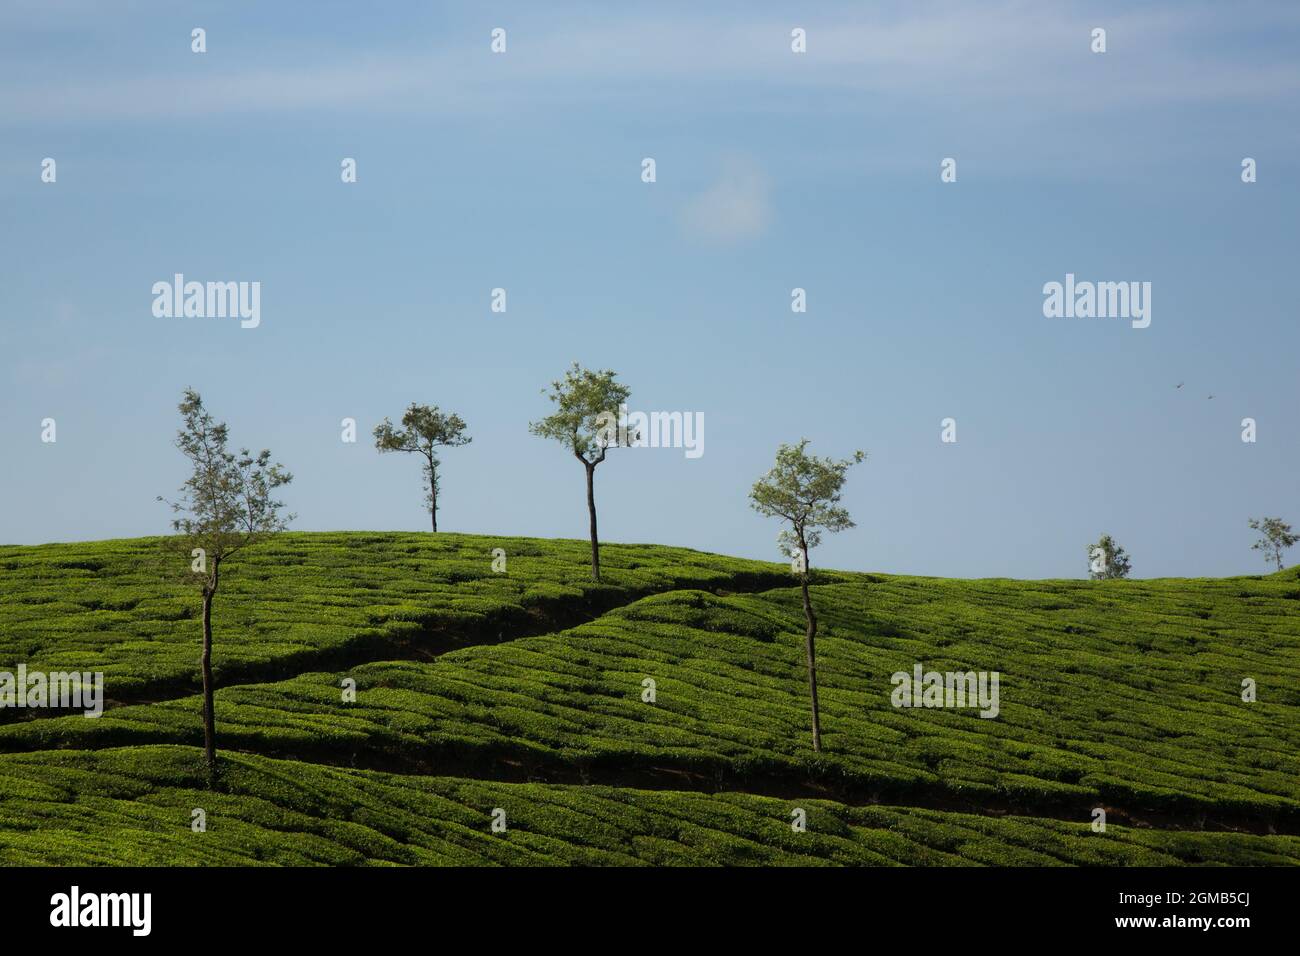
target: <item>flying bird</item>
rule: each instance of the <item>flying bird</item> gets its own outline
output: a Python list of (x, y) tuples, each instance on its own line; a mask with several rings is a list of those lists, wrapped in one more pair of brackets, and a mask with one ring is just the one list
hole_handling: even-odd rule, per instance
[(1181, 389), (1185, 383), (1181, 382), (1180, 382), (1176, 387), (1176, 389)]

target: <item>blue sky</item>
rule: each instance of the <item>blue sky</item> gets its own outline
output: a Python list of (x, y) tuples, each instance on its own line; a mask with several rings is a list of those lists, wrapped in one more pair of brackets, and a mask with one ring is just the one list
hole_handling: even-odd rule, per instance
[[(1132, 553), (1135, 576), (1218, 575), (1265, 570), (1246, 519), (1274, 513), (1300, 523), (1295, 261), (1300, 135), (1300, 7), (1286, 3), (968, 3), (636, 5), (417, 4), (18, 3), (0, 7), (0, 449), (0, 543), (30, 543), (163, 533), (185, 464), (172, 445), (181, 388), (195, 386), (241, 444), (270, 448), (297, 476), (287, 495), (300, 529), (424, 529), (417, 461), (374, 452), (368, 430), (415, 400), (461, 413), (475, 442), (444, 454), (441, 529), (581, 538), (585, 533), (583, 473), (568, 453), (526, 431), (548, 408), (540, 390), (572, 361), (619, 371), (635, 409), (703, 412), (706, 454), (692, 461), (675, 449), (616, 450), (596, 473), (602, 535), (776, 559), (777, 525), (750, 511), (745, 495), (783, 441), (811, 438), (813, 451), (838, 457), (866, 449), (843, 498), (859, 526), (825, 539), (814, 565), (957, 576), (1082, 577), (1086, 543), (1109, 531)], [(151, 286), (180, 272), (190, 279), (262, 283), (261, 323), (153, 317)], [(1070, 272), (1083, 280), (1152, 282), (1152, 323), (1043, 317), (1043, 285)], [(357, 444), (339, 441), (341, 418), (359, 421)], [(808, 313), (790, 312), (791, 288), (807, 289)], [(1242, 157), (1257, 159), (1258, 183), (1241, 183)], [(1107, 29), (1107, 53), (1089, 52), (1092, 28)], [(957, 159), (957, 183), (939, 182), (942, 158)], [(342, 158), (357, 159), (358, 183), (340, 182)], [(492, 28), (507, 29), (507, 53), (490, 53)], [(489, 311), (492, 288), (507, 289), (508, 312)], [(790, 52), (792, 28), (807, 30), (807, 54)], [(957, 419), (957, 443), (939, 442), (943, 418)], [(190, 52), (192, 28), (207, 30), (207, 53)], [(57, 160), (57, 183), (40, 182), (42, 158)], [(1242, 418), (1258, 420), (1258, 441), (1241, 442)], [(40, 442), (44, 418), (57, 420), (57, 443)], [(641, 182), (642, 158), (656, 159), (657, 182)]]

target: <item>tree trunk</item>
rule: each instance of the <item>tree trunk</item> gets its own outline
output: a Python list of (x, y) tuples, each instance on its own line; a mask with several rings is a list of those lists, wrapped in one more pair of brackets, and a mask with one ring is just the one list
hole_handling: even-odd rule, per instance
[(436, 512), (437, 508), (436, 501), (436, 467), (431, 456), (428, 461), (430, 489), (430, 507), (432, 531), (436, 533), (438, 529), (437, 528)]
[(595, 464), (586, 463), (587, 491), (587, 500), (589, 512), (592, 571), (592, 581), (600, 582), (599, 547), (597, 525), (597, 517), (594, 496), (594, 476)]
[(209, 584), (203, 591), (203, 642), (201, 658), (201, 666), (203, 689), (203, 716), (205, 752), (210, 790), (216, 788), (217, 767), (216, 756), (213, 678), (211, 664), (212, 636), (211, 619), (212, 600), (216, 592), (218, 583), (218, 566), (214, 564), (212, 578)]
[(801, 534), (799, 544), (803, 560), (804, 569), (801, 578), (802, 601), (807, 622), (806, 639), (806, 648), (807, 670), (811, 703), (813, 748), (816, 753), (821, 751), (820, 723), (815, 658), (815, 639), (817, 628), (817, 622), (811, 603), (808, 582), (807, 548)]

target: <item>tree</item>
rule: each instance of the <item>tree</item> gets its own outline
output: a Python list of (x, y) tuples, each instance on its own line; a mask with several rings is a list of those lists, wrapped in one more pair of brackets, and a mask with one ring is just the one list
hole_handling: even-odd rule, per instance
[(530, 423), (529, 429), (532, 434), (560, 441), (585, 467), (591, 551), (592, 579), (600, 582), (599, 547), (594, 489), (595, 468), (603, 462), (610, 448), (630, 445), (638, 436), (618, 427), (618, 410), (630, 396), (630, 388), (615, 381), (617, 373), (607, 370), (595, 372), (581, 367), (575, 362), (562, 380), (553, 382), (548, 396), (556, 407), (554, 413), (539, 421)]
[(429, 509), (433, 531), (437, 532), (437, 496), (439, 485), (437, 448), (462, 446), (471, 442), (472, 438), (464, 434), (467, 424), (456, 414), (443, 415), (438, 408), (412, 403), (403, 415), (400, 429), (395, 427), (387, 417), (373, 431), (376, 447), (381, 453), (392, 452), (418, 453), (425, 458), (423, 469), (427, 505)]
[(1252, 549), (1264, 552), (1265, 558), (1275, 562), (1279, 571), (1283, 569), (1282, 557), (1283, 551), (1300, 542), (1300, 536), (1293, 534), (1291, 526), (1278, 518), (1249, 519), (1249, 528), (1261, 532), (1261, 538), (1252, 545)]
[(1096, 543), (1088, 546), (1089, 572), (1091, 580), (1126, 579), (1132, 569), (1129, 557), (1123, 548), (1108, 534), (1103, 534)]
[(192, 561), (190, 577), (201, 589), (203, 641), (200, 662), (203, 687), (203, 723), (209, 787), (215, 789), (217, 774), (212, 666), (212, 604), (219, 587), (223, 565), (237, 552), (285, 528), (294, 516), (280, 514), (284, 503), (273, 498), (274, 491), (293, 480), (280, 464), (271, 464), (271, 454), (267, 449), (254, 456), (244, 447), (236, 454), (229, 451), (227, 424), (217, 423), (205, 408), (199, 393), (187, 388), (178, 407), (184, 422), (174, 442), (190, 463), (192, 473), (180, 488), (180, 498), (175, 503), (163, 498), (179, 516), (171, 523), (178, 536), (171, 544), (182, 549)]
[(807, 454), (808, 439), (803, 439), (796, 445), (782, 444), (777, 452), (775, 466), (753, 485), (750, 494), (752, 508), (765, 516), (782, 518), (791, 525), (779, 534), (779, 545), (792, 559), (792, 567), (799, 576), (807, 625), (805, 645), (807, 671), (811, 703), (813, 750), (820, 753), (821, 743), (815, 657), (817, 620), (810, 600), (808, 551), (819, 544), (822, 531), (838, 532), (855, 526), (847, 510), (838, 505), (848, 468), (866, 458), (864, 451), (856, 451), (851, 459), (837, 461)]

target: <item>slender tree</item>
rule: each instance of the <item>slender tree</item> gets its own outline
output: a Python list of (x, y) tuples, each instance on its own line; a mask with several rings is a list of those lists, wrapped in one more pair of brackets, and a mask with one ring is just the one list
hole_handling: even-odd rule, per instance
[(416, 453), (424, 457), (423, 468), (426, 496), (433, 532), (437, 531), (437, 500), (439, 484), (437, 448), (462, 446), (473, 441), (466, 433), (466, 423), (456, 414), (443, 414), (438, 408), (412, 403), (402, 417), (402, 428), (395, 427), (387, 417), (373, 431), (376, 447), (381, 453), (392, 452)]
[(630, 388), (617, 382), (614, 371), (590, 371), (575, 362), (562, 379), (552, 383), (548, 396), (556, 407), (551, 415), (528, 426), (533, 434), (558, 441), (582, 463), (585, 469), (591, 552), (592, 580), (600, 581), (599, 546), (594, 488), (595, 468), (603, 462), (609, 449), (630, 444), (638, 437), (618, 427), (619, 408), (630, 396)]
[(1261, 532), (1261, 537), (1252, 545), (1252, 549), (1262, 551), (1266, 559), (1275, 562), (1278, 570), (1283, 570), (1282, 556), (1284, 551), (1300, 541), (1300, 537), (1293, 533), (1290, 525), (1279, 518), (1266, 518), (1260, 519), (1249, 519), (1249, 528)]
[(805, 451), (809, 440), (803, 439), (797, 445), (782, 444), (778, 450), (774, 467), (753, 485), (750, 495), (752, 507), (765, 516), (782, 518), (790, 524), (778, 537), (781, 548), (792, 558), (792, 568), (799, 577), (806, 622), (806, 662), (811, 703), (813, 749), (820, 753), (821, 743), (815, 652), (817, 621), (811, 602), (809, 587), (809, 550), (820, 543), (822, 531), (838, 532), (855, 526), (847, 510), (838, 504), (848, 468), (866, 458), (864, 451), (856, 451), (851, 459), (839, 461), (810, 455)]
[(1109, 534), (1103, 534), (1096, 543), (1089, 545), (1087, 549), (1089, 560), (1089, 573), (1092, 580), (1126, 579), (1131, 571), (1131, 564), (1128, 554)]
[(212, 605), (220, 584), (222, 569), (233, 555), (256, 542), (284, 529), (294, 516), (280, 513), (284, 503), (273, 498), (275, 491), (293, 480), (280, 464), (271, 464), (271, 453), (265, 449), (255, 456), (242, 447), (237, 454), (228, 450), (227, 424), (215, 422), (196, 391), (187, 388), (178, 407), (184, 422), (174, 443), (190, 463), (191, 474), (181, 487), (178, 501), (158, 498), (170, 504), (177, 517), (171, 523), (178, 536), (170, 542), (190, 559), (190, 576), (202, 593), (202, 649), (200, 663), (203, 687), (203, 723), (209, 787), (216, 788), (217, 773), (212, 662)]

